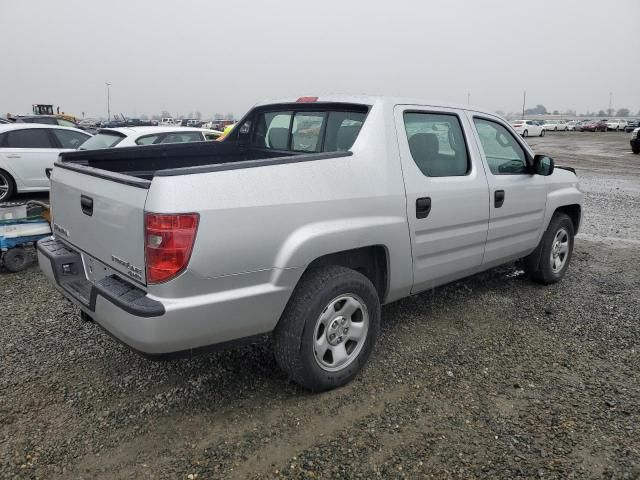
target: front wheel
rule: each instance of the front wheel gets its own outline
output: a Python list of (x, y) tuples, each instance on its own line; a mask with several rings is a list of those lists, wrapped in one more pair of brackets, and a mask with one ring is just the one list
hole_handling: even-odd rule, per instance
[(541, 129), (540, 137), (544, 137), (546, 132), (544, 129), (542, 131)]
[(528, 131), (526, 130), (524, 130), (523, 135), (523, 137), (527, 137), (528, 135)]
[(635, 154), (640, 154), (640, 147), (632, 147), (632, 153)]
[(563, 213), (556, 213), (552, 218), (549, 225), (536, 249), (524, 259), (524, 263), (525, 269), (531, 279), (538, 283), (545, 284), (551, 284), (560, 281), (564, 276), (569, 265), (572, 254), (574, 242), (574, 230), (573, 223), (569, 217)]
[(365, 364), (372, 351), (379, 331), (380, 321), (380, 303), (376, 289), (368, 278), (356, 271), (339, 266), (327, 266), (313, 269), (305, 273), (294, 291), (273, 334), (275, 360), (294, 382), (313, 392), (326, 391), (346, 384), (351, 381)]

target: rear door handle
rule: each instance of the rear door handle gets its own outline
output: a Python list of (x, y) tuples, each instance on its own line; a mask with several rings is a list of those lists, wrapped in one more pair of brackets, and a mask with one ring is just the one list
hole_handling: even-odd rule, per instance
[(429, 215), (431, 208), (431, 198), (429, 197), (416, 198), (416, 218), (420, 219), (425, 218)]
[(7, 155), (7, 158), (21, 158), (21, 155), (9, 154), (11, 155)]
[(503, 205), (505, 198), (505, 191), (503, 190), (497, 190), (494, 192), (495, 208), (499, 208)]

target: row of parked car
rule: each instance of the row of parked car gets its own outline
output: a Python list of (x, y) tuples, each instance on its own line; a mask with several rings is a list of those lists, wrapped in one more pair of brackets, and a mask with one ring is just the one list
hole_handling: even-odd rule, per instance
[(219, 131), (192, 127), (175, 126), (171, 127), (159, 126), (150, 126), (101, 128), (94, 133), (62, 124), (58, 117), (56, 123), (50, 122), (48, 118), (40, 118), (45, 123), (36, 123), (29, 121), (0, 123), (0, 202), (10, 199), (15, 193), (45, 191), (49, 189), (49, 181), (46, 175), (47, 169), (51, 169), (60, 152), (78, 149), (89, 150), (107, 148), (207, 141), (216, 140), (223, 134)]
[(510, 123), (517, 132), (524, 137), (531, 136), (544, 136), (546, 131), (589, 131), (593, 132), (604, 131), (620, 131), (631, 132), (640, 126), (640, 119), (622, 119), (618, 118), (610, 119), (599, 119), (571, 120), (547, 120), (543, 121), (539, 120), (515, 120)]

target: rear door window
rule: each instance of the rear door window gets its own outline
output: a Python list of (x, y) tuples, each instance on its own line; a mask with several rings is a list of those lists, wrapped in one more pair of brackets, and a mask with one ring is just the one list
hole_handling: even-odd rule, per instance
[(425, 176), (433, 177), (460, 176), (466, 175), (469, 170), (469, 159), (461, 125), (457, 115), (452, 114), (408, 112), (404, 114), (404, 123), (411, 154), (416, 164)]
[(155, 143), (158, 138), (165, 134), (151, 134), (153, 135), (149, 135), (138, 138), (135, 142), (138, 145), (150, 145)]
[(10, 148), (54, 148), (51, 142), (49, 135), (45, 129), (22, 129), (8, 132), (7, 146)]
[(56, 129), (52, 129), (55, 136), (60, 143), (62, 148), (69, 149), (76, 149), (86, 141), (89, 137), (89, 135), (74, 131), (70, 130)]

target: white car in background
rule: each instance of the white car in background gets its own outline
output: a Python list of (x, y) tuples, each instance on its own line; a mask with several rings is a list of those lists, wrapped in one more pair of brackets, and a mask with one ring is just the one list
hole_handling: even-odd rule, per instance
[(571, 120), (566, 123), (568, 132), (569, 131), (575, 131), (576, 127), (576, 126), (579, 122), (576, 120)]
[(89, 139), (78, 148), (82, 150), (88, 150), (118, 147), (129, 147), (139, 145), (150, 145), (175, 143), (198, 142), (218, 139), (222, 132), (200, 128), (182, 127), (148, 126), (142, 126), (140, 127), (129, 127), (107, 128), (100, 129), (97, 134)]
[(543, 126), (544, 130), (559, 131), (567, 131), (568, 129), (567, 122), (564, 120), (545, 120)]
[(536, 122), (531, 120), (515, 120), (511, 122), (511, 125), (517, 133), (524, 137), (533, 136), (544, 136), (545, 132), (544, 128)]
[(54, 125), (30, 123), (11, 123), (9, 124), (0, 124), (0, 202), (7, 200), (17, 193), (26, 192), (49, 191), (50, 185), (46, 170), (52, 168), (60, 152), (76, 149), (92, 136), (79, 129)]
[(615, 119), (615, 118), (607, 121), (607, 130), (613, 130), (617, 131), (620, 130), (624, 130), (627, 126), (627, 121), (623, 119)]

